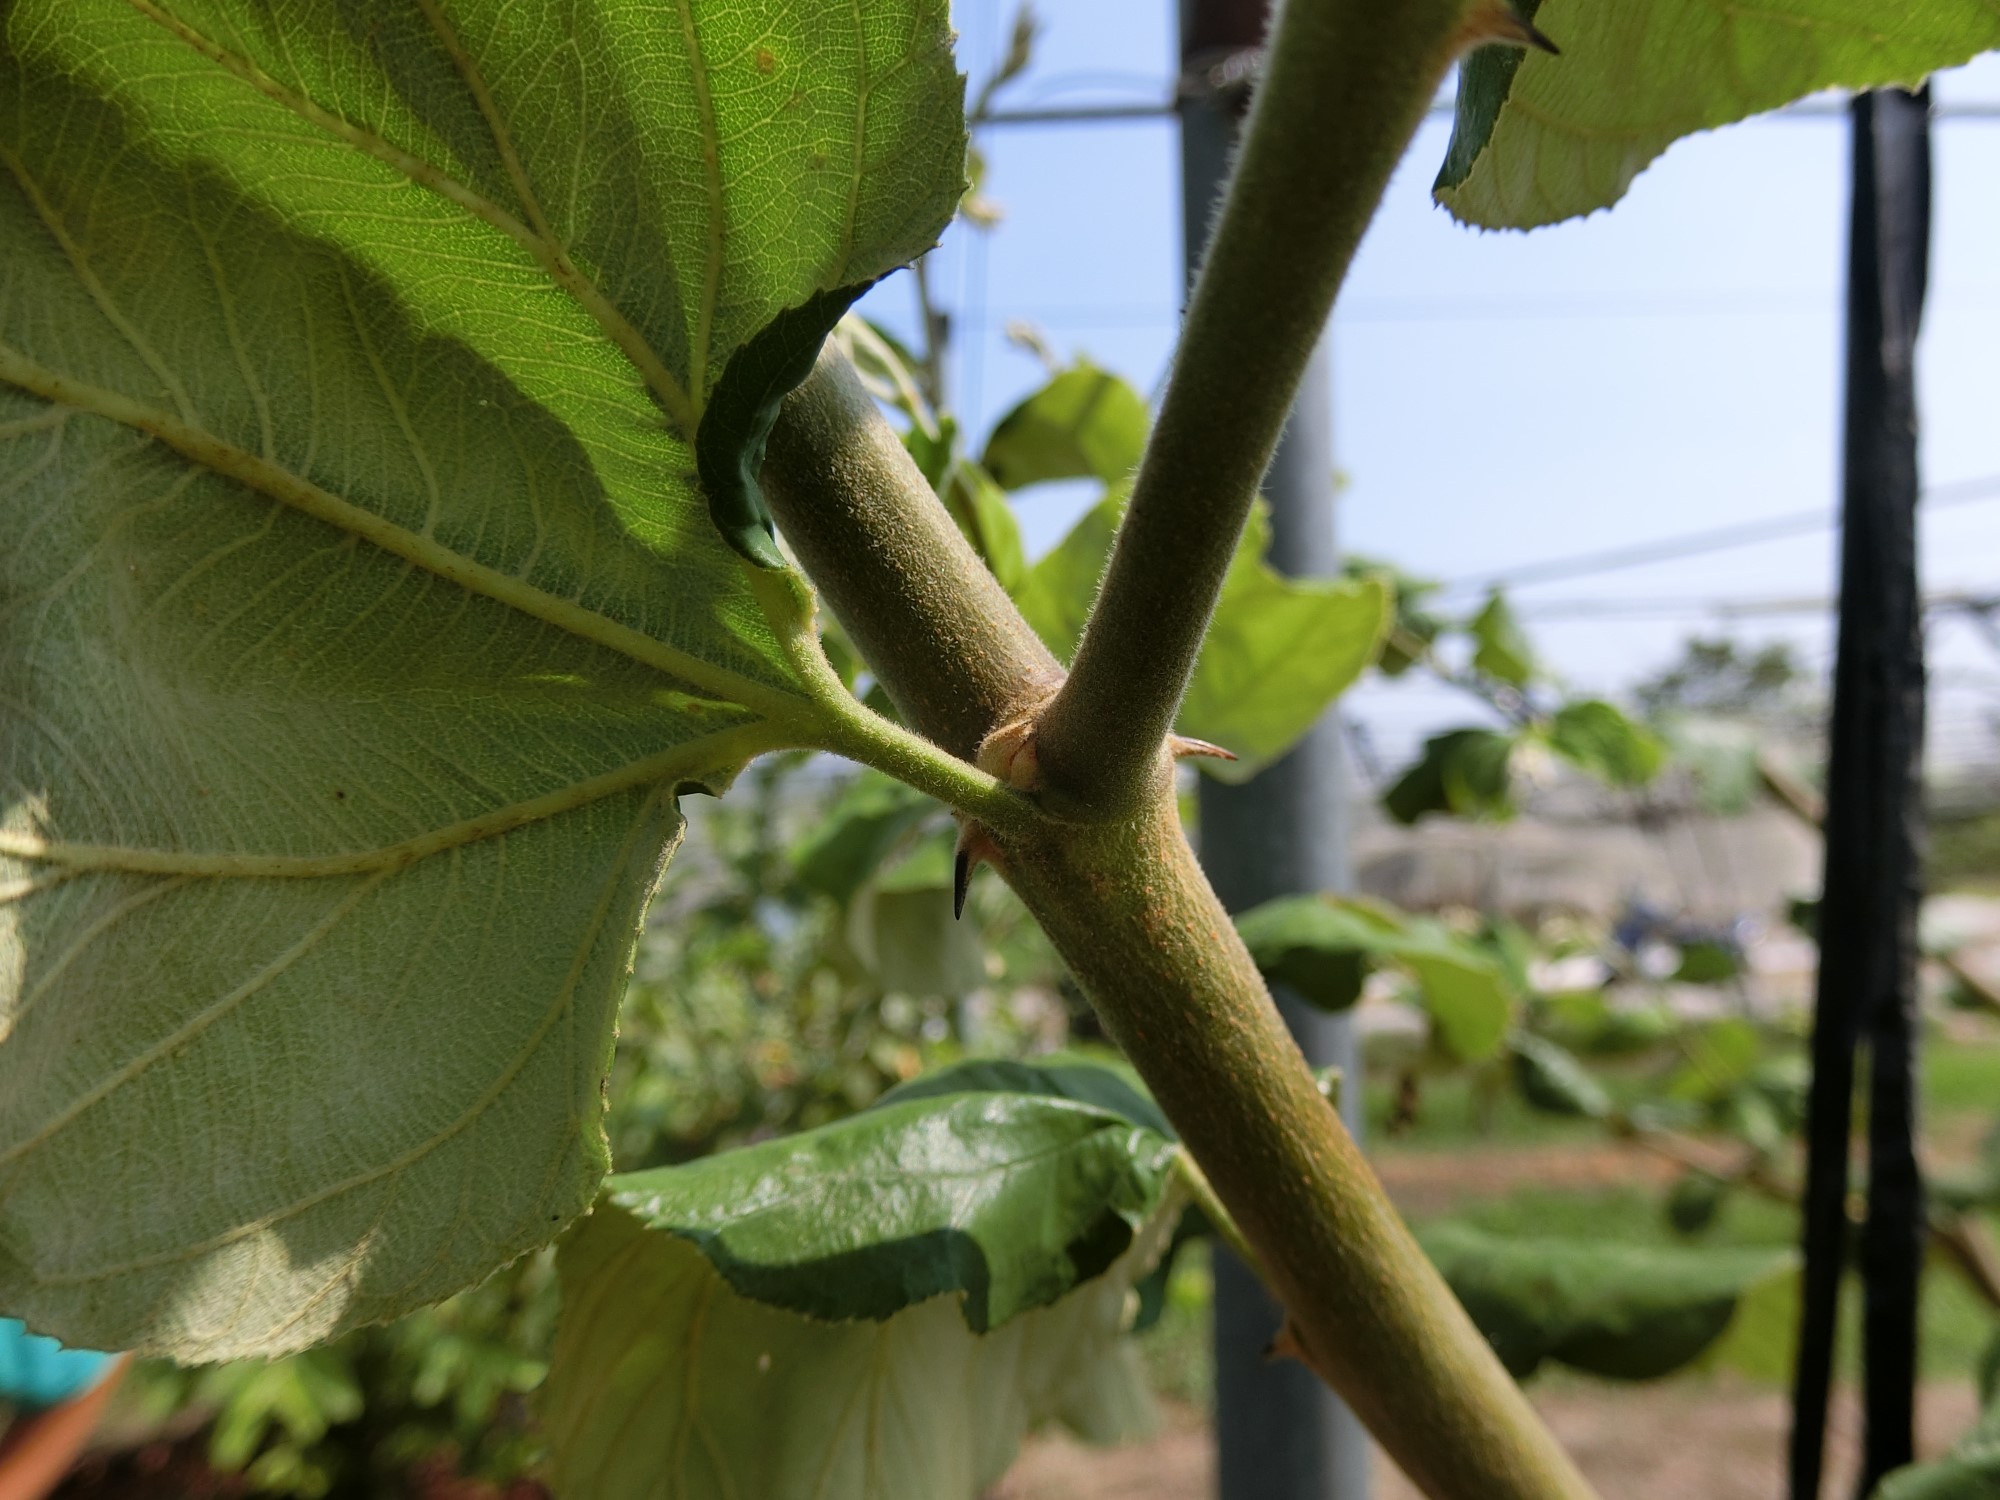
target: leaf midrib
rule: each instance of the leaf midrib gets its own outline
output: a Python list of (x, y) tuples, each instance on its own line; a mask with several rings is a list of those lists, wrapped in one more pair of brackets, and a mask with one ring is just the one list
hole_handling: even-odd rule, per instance
[[(576, 265), (552, 234), (526, 223), (429, 160), (355, 124), (294, 91), (151, 0), (125, 0), (128, 5), (224, 71), (330, 136), (381, 162), (496, 229), (522, 246), (618, 347), (690, 442), (697, 431), (704, 403), (697, 377), (708, 352), (698, 344), (691, 354), (691, 390), (676, 379), (647, 340)], [(433, 23), (474, 98), (508, 174), (523, 197), (522, 208), (532, 219), (541, 220), (539, 207), (500, 124), (468, 55), (449, 32), (440, 13)], [(712, 213), (711, 240), (720, 235), (720, 217)], [(712, 122), (707, 122), (707, 140), (713, 141)], [(420, 0), (427, 17), (433, 5)]]
[(776, 688), (672, 646), (651, 635), (466, 556), (431, 538), (407, 529), (213, 433), (117, 392), (63, 375), (0, 342), (0, 380), (48, 401), (109, 420), (154, 438), (192, 462), (304, 514), (346, 532), (447, 581), (688, 684), (703, 693), (741, 705), (774, 720), (796, 721), (812, 702), (808, 697)]

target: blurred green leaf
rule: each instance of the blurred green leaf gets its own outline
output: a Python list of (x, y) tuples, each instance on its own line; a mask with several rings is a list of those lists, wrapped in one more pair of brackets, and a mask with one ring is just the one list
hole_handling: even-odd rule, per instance
[(1322, 1009), (1343, 1009), (1355, 1003), (1367, 970), (1377, 961), (1391, 962), (1411, 975), (1440, 1047), (1461, 1062), (1477, 1062), (1495, 1053), (1513, 1018), (1517, 1000), (1495, 959), (1477, 944), (1428, 919), (1406, 917), (1385, 906), (1361, 900), (1320, 895), (1277, 898), (1239, 916), (1237, 928), (1268, 981), (1289, 986), (1302, 999)]
[[(1132, 1246), (1093, 1280), (982, 1335), (969, 1330), (951, 1296), (932, 1296), (878, 1321), (823, 1322), (740, 1296), (693, 1243), (607, 1201), (561, 1248), (565, 1305), (542, 1405), (556, 1490), (568, 1500), (724, 1500), (811, 1495), (817, 1500), (974, 1500), (1009, 1464), (1023, 1434), (1046, 1421), (1058, 1421), (1089, 1442), (1108, 1443), (1145, 1435), (1155, 1419), (1144, 1379), (1125, 1331), (1133, 1284), (1157, 1262), (1180, 1210), (1177, 1200), (1163, 1197)], [(892, 1171), (880, 1186), (891, 1194), (898, 1180)]]
[(1443, 1223), (1419, 1232), (1419, 1240), (1510, 1372), (1522, 1378), (1550, 1360), (1593, 1374), (1622, 1379), (1651, 1379), (1673, 1372), (1703, 1355), (1728, 1331), (1743, 1298), (1755, 1288), (1790, 1275), (1796, 1259), (1790, 1250), (1657, 1248), (1543, 1238), (1503, 1237), (1457, 1223)]
[(1269, 532), (1268, 513), (1261, 504), (1254, 509), (1227, 576), (1176, 724), (1180, 732), (1226, 747), (1239, 758), (1234, 762), (1206, 759), (1196, 762), (1204, 773), (1231, 783), (1247, 780), (1289, 749), (1374, 660), (1391, 619), (1392, 599), (1382, 579), (1299, 580), (1281, 576), (1264, 561)]
[(648, 1229), (670, 1231), (696, 1244), (738, 1294), (822, 1320), (882, 1319), (930, 1298), (952, 1294), (971, 1330), (984, 1333), (1102, 1273), (1129, 1247), (1136, 1227), (1158, 1209), (1173, 1169), (1174, 1142), (1113, 1112), (1055, 1095), (962, 1093), (884, 1103), (831, 1125), (675, 1166), (610, 1178), (597, 1214), (624, 1211)]
[(1581, 700), (1564, 704), (1552, 716), (1545, 733), (1546, 744), (1556, 753), (1580, 769), (1613, 786), (1638, 786), (1651, 781), (1666, 760), (1666, 747), (1655, 735), (1611, 704), (1598, 700)]
[(1666, 1081), (1665, 1094), (1672, 1099), (1713, 1104), (1720, 1103), (1749, 1079), (1763, 1051), (1764, 1042), (1757, 1028), (1747, 1020), (1733, 1017), (1689, 1028), (1679, 1037), (1685, 1060)]
[(878, 772), (865, 769), (851, 779), (831, 808), (791, 852), (797, 880), (804, 888), (844, 903), (885, 865), (895, 850), (940, 809), (926, 796)]
[(1438, 592), (1441, 586), (1433, 580), (1418, 578), (1389, 563), (1370, 557), (1349, 553), (1343, 557), (1343, 575), (1352, 579), (1378, 577), (1388, 585), (1393, 601), (1390, 629), (1386, 632), (1376, 666), (1387, 678), (1399, 677), (1418, 661), (1445, 628), (1446, 621), (1423, 604), (1426, 598)]
[(1117, 524), (1129, 495), (1129, 484), (1122, 482), (1112, 485), (1103, 500), (1084, 513), (1066, 535), (1030, 568), (1015, 598), (1025, 618), (1060, 661), (1072, 660), (1116, 534)]
[(980, 463), (1002, 489), (1013, 491), (1039, 482), (1092, 477), (1111, 485), (1127, 478), (1137, 466), (1151, 421), (1144, 399), (1124, 380), (1081, 359), (1005, 414), (990, 436)]
[(1932, 1461), (1906, 1466), (1887, 1475), (1873, 1493), (1873, 1500), (1996, 1500), (2000, 1495), (2000, 1335), (1996, 1335), (1982, 1360), (1978, 1374), (1982, 1411), (1974, 1426), (1959, 1439), (1945, 1456)]
[(1466, 628), (1476, 646), (1472, 665), (1477, 671), (1517, 688), (1526, 686), (1536, 671), (1532, 647), (1504, 595), (1496, 590)]
[(1524, 1099), (1536, 1109), (1552, 1114), (1602, 1119), (1611, 1114), (1614, 1104), (1605, 1089), (1575, 1056), (1557, 1044), (1528, 1032), (1517, 1033), (1512, 1042), (1515, 1081)]
[(1706, 1230), (1715, 1220), (1731, 1189), (1728, 1182), (1708, 1172), (1689, 1170), (1680, 1176), (1669, 1191), (1664, 1207), (1667, 1219), (1677, 1233), (1692, 1236)]
[(1733, 945), (1711, 940), (1696, 940), (1681, 944), (1679, 951), (1679, 961), (1672, 977), (1674, 982), (1697, 985), (1714, 985), (1736, 978), (1743, 970), (1743, 956)]
[(1513, 736), (1493, 730), (1471, 728), (1445, 732), (1427, 739), (1420, 759), (1383, 795), (1382, 805), (1399, 823), (1412, 824), (1427, 813), (1438, 813), (1472, 819), (1504, 820), (1514, 815), (1510, 767), (1516, 744)]
[(918, 996), (962, 996), (986, 983), (985, 951), (976, 926), (955, 919), (951, 885), (920, 884), (905, 888), (887, 888), (873, 883), (862, 886), (849, 903), (845, 932), (851, 948), (885, 993)]
[(1779, 107), (1822, 89), (1906, 85), (2000, 45), (2000, 15), (1981, 0), (1947, 0), (1884, 11), (1874, 0), (1774, 0), (1752, 11), (1721, 11), (1698, 0), (1658, 0), (1604, 6), (1591, 0), (1523, 0), (1519, 9), (1561, 47), (1561, 56), (1492, 46), (1471, 53), (1461, 65), (1454, 131), (1433, 193), (1461, 221), (1486, 227), (1533, 227), (1588, 213), (1616, 202), (1639, 173), (1676, 139)]
[(1514, 1018), (1516, 1001), (1494, 961), (1472, 944), (1433, 922), (1418, 922), (1392, 955), (1416, 976), (1425, 1008), (1433, 1024), (1433, 1035), (1448, 1055), (1462, 1063), (1478, 1063), (1496, 1054)]
[[(1247, 779), (1289, 749), (1373, 660), (1388, 621), (1391, 598), (1382, 579), (1296, 580), (1280, 577), (1263, 559), (1269, 536), (1268, 512), (1260, 501), (1246, 526), (1225, 581), (1176, 725), (1178, 732), (1220, 745), (1240, 757), (1234, 762), (1200, 760), (1203, 772), (1232, 782)], [(1073, 657), (1130, 490), (1121, 483), (1031, 569), (1016, 599), (1024, 615), (1059, 659)]]
[(1371, 957), (1401, 937), (1401, 921), (1365, 905), (1308, 894), (1274, 899), (1236, 917), (1236, 927), (1267, 982), (1286, 986), (1307, 1003), (1326, 1011), (1345, 1010), (1358, 1000)]

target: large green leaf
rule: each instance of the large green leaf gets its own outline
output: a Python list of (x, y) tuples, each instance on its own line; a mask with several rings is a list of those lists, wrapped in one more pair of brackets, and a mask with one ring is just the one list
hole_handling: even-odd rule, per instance
[(1542, 1238), (1503, 1237), (1460, 1223), (1442, 1223), (1420, 1232), (1420, 1242), (1511, 1373), (1524, 1377), (1549, 1360), (1613, 1378), (1648, 1379), (1667, 1374), (1703, 1355), (1728, 1332), (1741, 1304), (1753, 1291), (1790, 1275), (1796, 1260), (1789, 1250), (1721, 1250), (1647, 1247)]
[(1131, 1244), (1135, 1229), (1156, 1211), (1171, 1181), (1177, 1148), (1169, 1138), (1116, 1112), (1051, 1094), (960, 1092), (892, 1099), (835, 1124), (677, 1166), (611, 1178), (602, 1201), (652, 1229), (669, 1231), (696, 1243), (738, 1294), (824, 1320), (882, 1319), (932, 1297), (954, 1296), (973, 1332), (986, 1332), (1102, 1273)]
[(707, 515), (755, 530), (754, 496), (704, 496), (695, 469), (741, 469), (773, 391), (844, 294), (928, 245), (960, 192), (962, 136), (943, 0), (777, 0), (754, 11), (718, 0), (294, 0), (21, 0), (0, 9), (0, 825), (0, 1306), (82, 1343), (208, 1357), (291, 1348), (443, 1296), (551, 1235), (589, 1202), (606, 1164), (599, 1093), (637, 921), (678, 826), (677, 789), (721, 785), (756, 749), (797, 738), (814, 713), (787, 652), (807, 623), (797, 580), (739, 562)]
[(1705, 0), (1520, 0), (1519, 9), (1562, 48), (1560, 55), (1491, 47), (1474, 52), (1462, 64), (1454, 132), (1434, 190), (1438, 200), (1463, 222), (1489, 227), (1533, 228), (1616, 203), (1639, 173), (1676, 139), (1775, 108), (1824, 88), (1910, 84), (2000, 44), (2000, 12), (1987, 0), (1929, 0), (1920, 4), (1882, 4), (1880, 0), (1775, 0), (1752, 7), (1720, 6)]
[[(1179, 732), (1220, 745), (1239, 757), (1235, 762), (1202, 759), (1202, 770), (1229, 781), (1244, 781), (1289, 749), (1373, 661), (1389, 625), (1393, 604), (1389, 582), (1381, 577), (1300, 580), (1281, 576), (1263, 560), (1269, 537), (1268, 517), (1261, 503), (1252, 513), (1226, 578), (1176, 725)], [(1034, 566), (1017, 596), (1024, 615), (1058, 656), (1068, 661), (1077, 647), (1129, 490), (1121, 484), (1081, 519), (1068, 535)]]
[(739, 1296), (692, 1242), (646, 1227), (636, 1215), (606, 1204), (581, 1226), (559, 1252), (565, 1302), (542, 1404), (556, 1491), (571, 1500), (975, 1500), (1007, 1468), (1024, 1433), (1048, 1419), (1060, 1421), (1091, 1442), (1140, 1436), (1151, 1423), (1151, 1405), (1125, 1329), (1133, 1284), (1161, 1254), (1179, 1206), (1168, 1201), (1117, 1264), (1086, 1285), (983, 1336), (968, 1329), (951, 1297), (934, 1297), (880, 1321), (821, 1322)]

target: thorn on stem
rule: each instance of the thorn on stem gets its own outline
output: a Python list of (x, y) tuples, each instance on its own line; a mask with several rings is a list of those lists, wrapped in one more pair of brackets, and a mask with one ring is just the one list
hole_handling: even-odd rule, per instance
[(1288, 1318), (1262, 1352), (1263, 1358), (1269, 1362), (1288, 1357), (1305, 1364), (1306, 1354), (1303, 1345), (1298, 1339), (1292, 1321)]
[(1498, 45), (1539, 50), (1552, 55), (1561, 55), (1558, 46), (1535, 26), (1510, 0), (1472, 0), (1458, 33), (1456, 51), (1462, 54), (1484, 45)]
[(954, 855), (953, 900), (954, 920), (961, 919), (966, 902), (972, 873), (981, 863), (998, 864), (999, 848), (982, 824), (968, 820), (962, 822)]
[(1239, 758), (1233, 751), (1203, 740), (1174, 734), (1168, 736), (1168, 747), (1175, 760), (1192, 757), (1211, 758), (1234, 762)]

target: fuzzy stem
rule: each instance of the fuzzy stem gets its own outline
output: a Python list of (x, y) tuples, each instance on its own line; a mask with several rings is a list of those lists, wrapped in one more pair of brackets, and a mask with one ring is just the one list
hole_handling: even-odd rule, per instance
[(1253, 963), (1188, 849), (1171, 795), (1162, 795), (1137, 819), (1068, 827), (1006, 847), (1006, 873), (1163, 1107), (1256, 1256), (1262, 1275), (1288, 1313), (1288, 1332), (1297, 1352), (1350, 1404), (1399, 1465), (1429, 1496), (1465, 1500), (1582, 1500), (1593, 1493), (1549, 1434), (1397, 1215), (1285, 1028)]
[[(1255, 968), (1183, 839), (1170, 789), (1164, 785), (1136, 818), (1061, 824), (1018, 797), (1001, 805), (1032, 814), (1010, 827), (989, 826), (1000, 865), (1148, 1083), (1287, 1308), (1294, 1343), (1356, 1409), (1400, 1465), (1436, 1500), (1588, 1500), (1591, 1494), (1398, 1219), (1289, 1036)], [(827, 360), (785, 406), (770, 442), (764, 482), (784, 535), (915, 727), (961, 757), (1046, 697), (1060, 672), (959, 534), (842, 362)], [(916, 759), (936, 769), (928, 747)]]
[(764, 488), (786, 538), (905, 718), (961, 760), (971, 761), (992, 728), (1019, 716), (1054, 690), (1062, 670), (952, 522), (846, 358), (829, 344), (811, 375), (787, 400), (767, 445)]
[(1066, 684), (1042, 717), (1037, 730), (1041, 770), (1052, 792), (1077, 810), (1113, 814), (1134, 810), (1158, 779), (1162, 742), (1179, 708), (1230, 559), (1348, 265), (1392, 173), (1464, 37), (1468, 0), (1288, 0), (1281, 8), (1238, 161), (1188, 311), (1175, 364), (1103, 582)]

